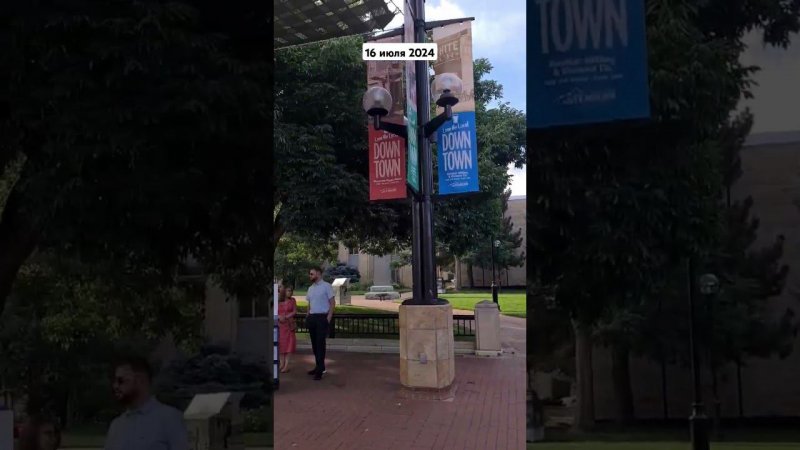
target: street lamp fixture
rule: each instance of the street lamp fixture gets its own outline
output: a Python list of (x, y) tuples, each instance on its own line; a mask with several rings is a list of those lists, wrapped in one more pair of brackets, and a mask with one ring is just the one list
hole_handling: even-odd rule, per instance
[(699, 279), (699, 284), (700, 292), (704, 295), (709, 296), (717, 294), (719, 291), (719, 287), (720, 285), (719, 280), (714, 274), (709, 273), (702, 275)]
[(461, 79), (456, 75), (452, 73), (444, 73), (435, 77), (431, 84), (431, 89), (434, 96), (438, 97), (436, 104), (440, 107), (450, 110), (450, 115), (452, 115), (452, 106), (455, 106), (459, 101), (457, 96), (463, 92), (463, 84)]
[(375, 129), (381, 129), (381, 121), (382, 117), (386, 116), (392, 111), (393, 99), (391, 93), (385, 88), (378, 86), (373, 86), (366, 91), (362, 98), (362, 106), (367, 113), (373, 120), (373, 125)]
[[(463, 85), (461, 80), (456, 74), (446, 73), (435, 77), (431, 85), (432, 93), (438, 97), (435, 103), (445, 111), (421, 126), (425, 139), (430, 138), (436, 130), (453, 117), (452, 107), (459, 102), (457, 95), (463, 91)], [(379, 86), (373, 86), (366, 91), (362, 98), (362, 105), (366, 113), (372, 118), (373, 126), (376, 130), (382, 130), (407, 139), (407, 126), (382, 121), (383, 117), (388, 115), (392, 109), (393, 99), (389, 91)]]

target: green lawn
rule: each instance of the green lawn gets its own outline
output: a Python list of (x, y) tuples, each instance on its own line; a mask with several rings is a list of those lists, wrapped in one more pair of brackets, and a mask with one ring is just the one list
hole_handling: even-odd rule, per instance
[[(373, 308), (349, 305), (335, 305), (335, 313), (344, 314), (392, 314), (392, 312)], [(303, 300), (297, 300), (298, 313), (302, 314), (306, 314), (308, 310), (308, 302)]]
[[(614, 426), (600, 426), (593, 432), (582, 434), (575, 434), (567, 430), (557, 429), (548, 429), (544, 435), (549, 442), (533, 444), (529, 443), (527, 448), (535, 450), (690, 450), (689, 435), (688, 430), (669, 427), (636, 427), (620, 431)], [(737, 428), (731, 425), (722, 428), (724, 439), (712, 437), (710, 444), (711, 450), (763, 450), (800, 449), (800, 432), (793, 427), (757, 427)]]
[[(616, 442), (567, 442), (563, 443), (546, 443), (528, 444), (528, 450), (689, 450), (691, 445), (687, 442), (630, 442), (626, 443)], [(796, 449), (800, 448), (800, 443), (763, 443), (731, 442), (717, 443), (711, 442), (711, 450), (763, 450)]]
[[(524, 318), (526, 317), (526, 294), (524, 290), (507, 290), (499, 292), (498, 299), (502, 314), (509, 316)], [(474, 305), (479, 302), (485, 300), (491, 300), (491, 291), (463, 290), (456, 293), (452, 293), (442, 294), (441, 296), (449, 301), (454, 309), (469, 310), (474, 312)]]

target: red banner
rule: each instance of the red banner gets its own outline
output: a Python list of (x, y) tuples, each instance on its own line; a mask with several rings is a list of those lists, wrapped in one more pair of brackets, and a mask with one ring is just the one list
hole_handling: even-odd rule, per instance
[[(406, 178), (406, 144), (405, 139), (381, 130), (374, 130), (370, 122), (368, 126), (370, 201), (403, 199), (407, 197)], [(404, 125), (404, 106), (405, 92), (403, 84), (403, 77), (404, 63), (400, 61), (367, 61), (367, 79), (368, 87), (380, 86), (388, 90), (393, 98), (392, 110), (382, 121)], [(401, 43), (401, 36), (387, 38), (374, 41)]]
[(407, 198), (406, 186), (405, 139), (381, 130), (376, 130), (369, 124), (368, 138), (369, 146), (369, 160), (370, 200), (386, 200)]

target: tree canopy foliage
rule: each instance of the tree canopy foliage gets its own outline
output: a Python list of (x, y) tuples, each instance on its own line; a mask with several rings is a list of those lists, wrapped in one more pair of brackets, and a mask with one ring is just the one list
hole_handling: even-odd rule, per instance
[(254, 295), (268, 285), (269, 250), (268, 182), (266, 129), (271, 85), (268, 52), (257, 40), (267, 41), (266, 8), (189, 0), (168, 2), (119, 0), (90, 3), (72, 0), (61, 2), (4, 2), (0, 9), (0, 42), (7, 43), (0, 57), (0, 96), (3, 100), (0, 116), (0, 170), (7, 171), (8, 162), (21, 157), (24, 163), (3, 207), (0, 223), (0, 299), (5, 300), (20, 268), (34, 249), (48, 249), (86, 261), (104, 261), (125, 270), (157, 268), (166, 284), (173, 283), (177, 269), (188, 254), (196, 256), (233, 294)]
[[(742, 66), (743, 35), (750, 30), (761, 30), (767, 45), (786, 46), (792, 33), (798, 30), (798, 2), (735, 1), (683, 2), (652, 0), (647, 2), (647, 25), (651, 120), (644, 124), (608, 124), (576, 130), (559, 130), (531, 135), (528, 184), (539, 197), (529, 199), (529, 253), (536, 280), (552, 294), (552, 301), (535, 301), (530, 304), (563, 318), (556, 326), (572, 321), (579, 404), (577, 427), (592, 426), (591, 338), (601, 322), (609, 340), (639, 326), (639, 319), (658, 309), (658, 298), (672, 285), (685, 299), (686, 274), (680, 275), (687, 257), (708, 262), (723, 238), (726, 213), (720, 202), (725, 179), (731, 178), (722, 162), (729, 121), (741, 98), (750, 96), (751, 76), (757, 68)], [(551, 336), (565, 336), (564, 330), (552, 330)]]
[[(411, 239), (411, 214), (407, 203), (370, 203), (368, 198), (367, 117), (361, 108), (361, 98), (366, 88), (366, 69), (361, 56), (361, 38), (340, 38), (312, 45), (283, 49), (276, 52), (275, 152), (275, 203), (274, 228), (277, 241), (287, 232), (297, 236), (334, 239), (351, 244), (371, 253), (384, 254), (406, 247)], [(477, 238), (490, 233), (501, 224), (492, 218), (500, 217), (500, 198), (508, 185), (507, 165), (522, 165), (525, 159), (525, 114), (505, 103), (493, 107), (492, 103), (502, 101), (502, 86), (487, 77), (493, 68), (487, 59), (475, 60), (476, 110), (481, 196), (469, 198), (443, 198), (435, 204), (436, 242), (451, 254), (466, 255), (474, 246)]]

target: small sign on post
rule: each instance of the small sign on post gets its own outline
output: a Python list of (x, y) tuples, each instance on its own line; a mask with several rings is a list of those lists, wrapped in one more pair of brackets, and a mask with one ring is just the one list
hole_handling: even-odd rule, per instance
[(240, 403), (243, 395), (239, 393), (223, 392), (224, 393), (199, 394), (194, 397), (184, 413), (184, 418), (188, 430), (191, 450), (244, 450), (243, 431), (243, 421), (240, 411)]

